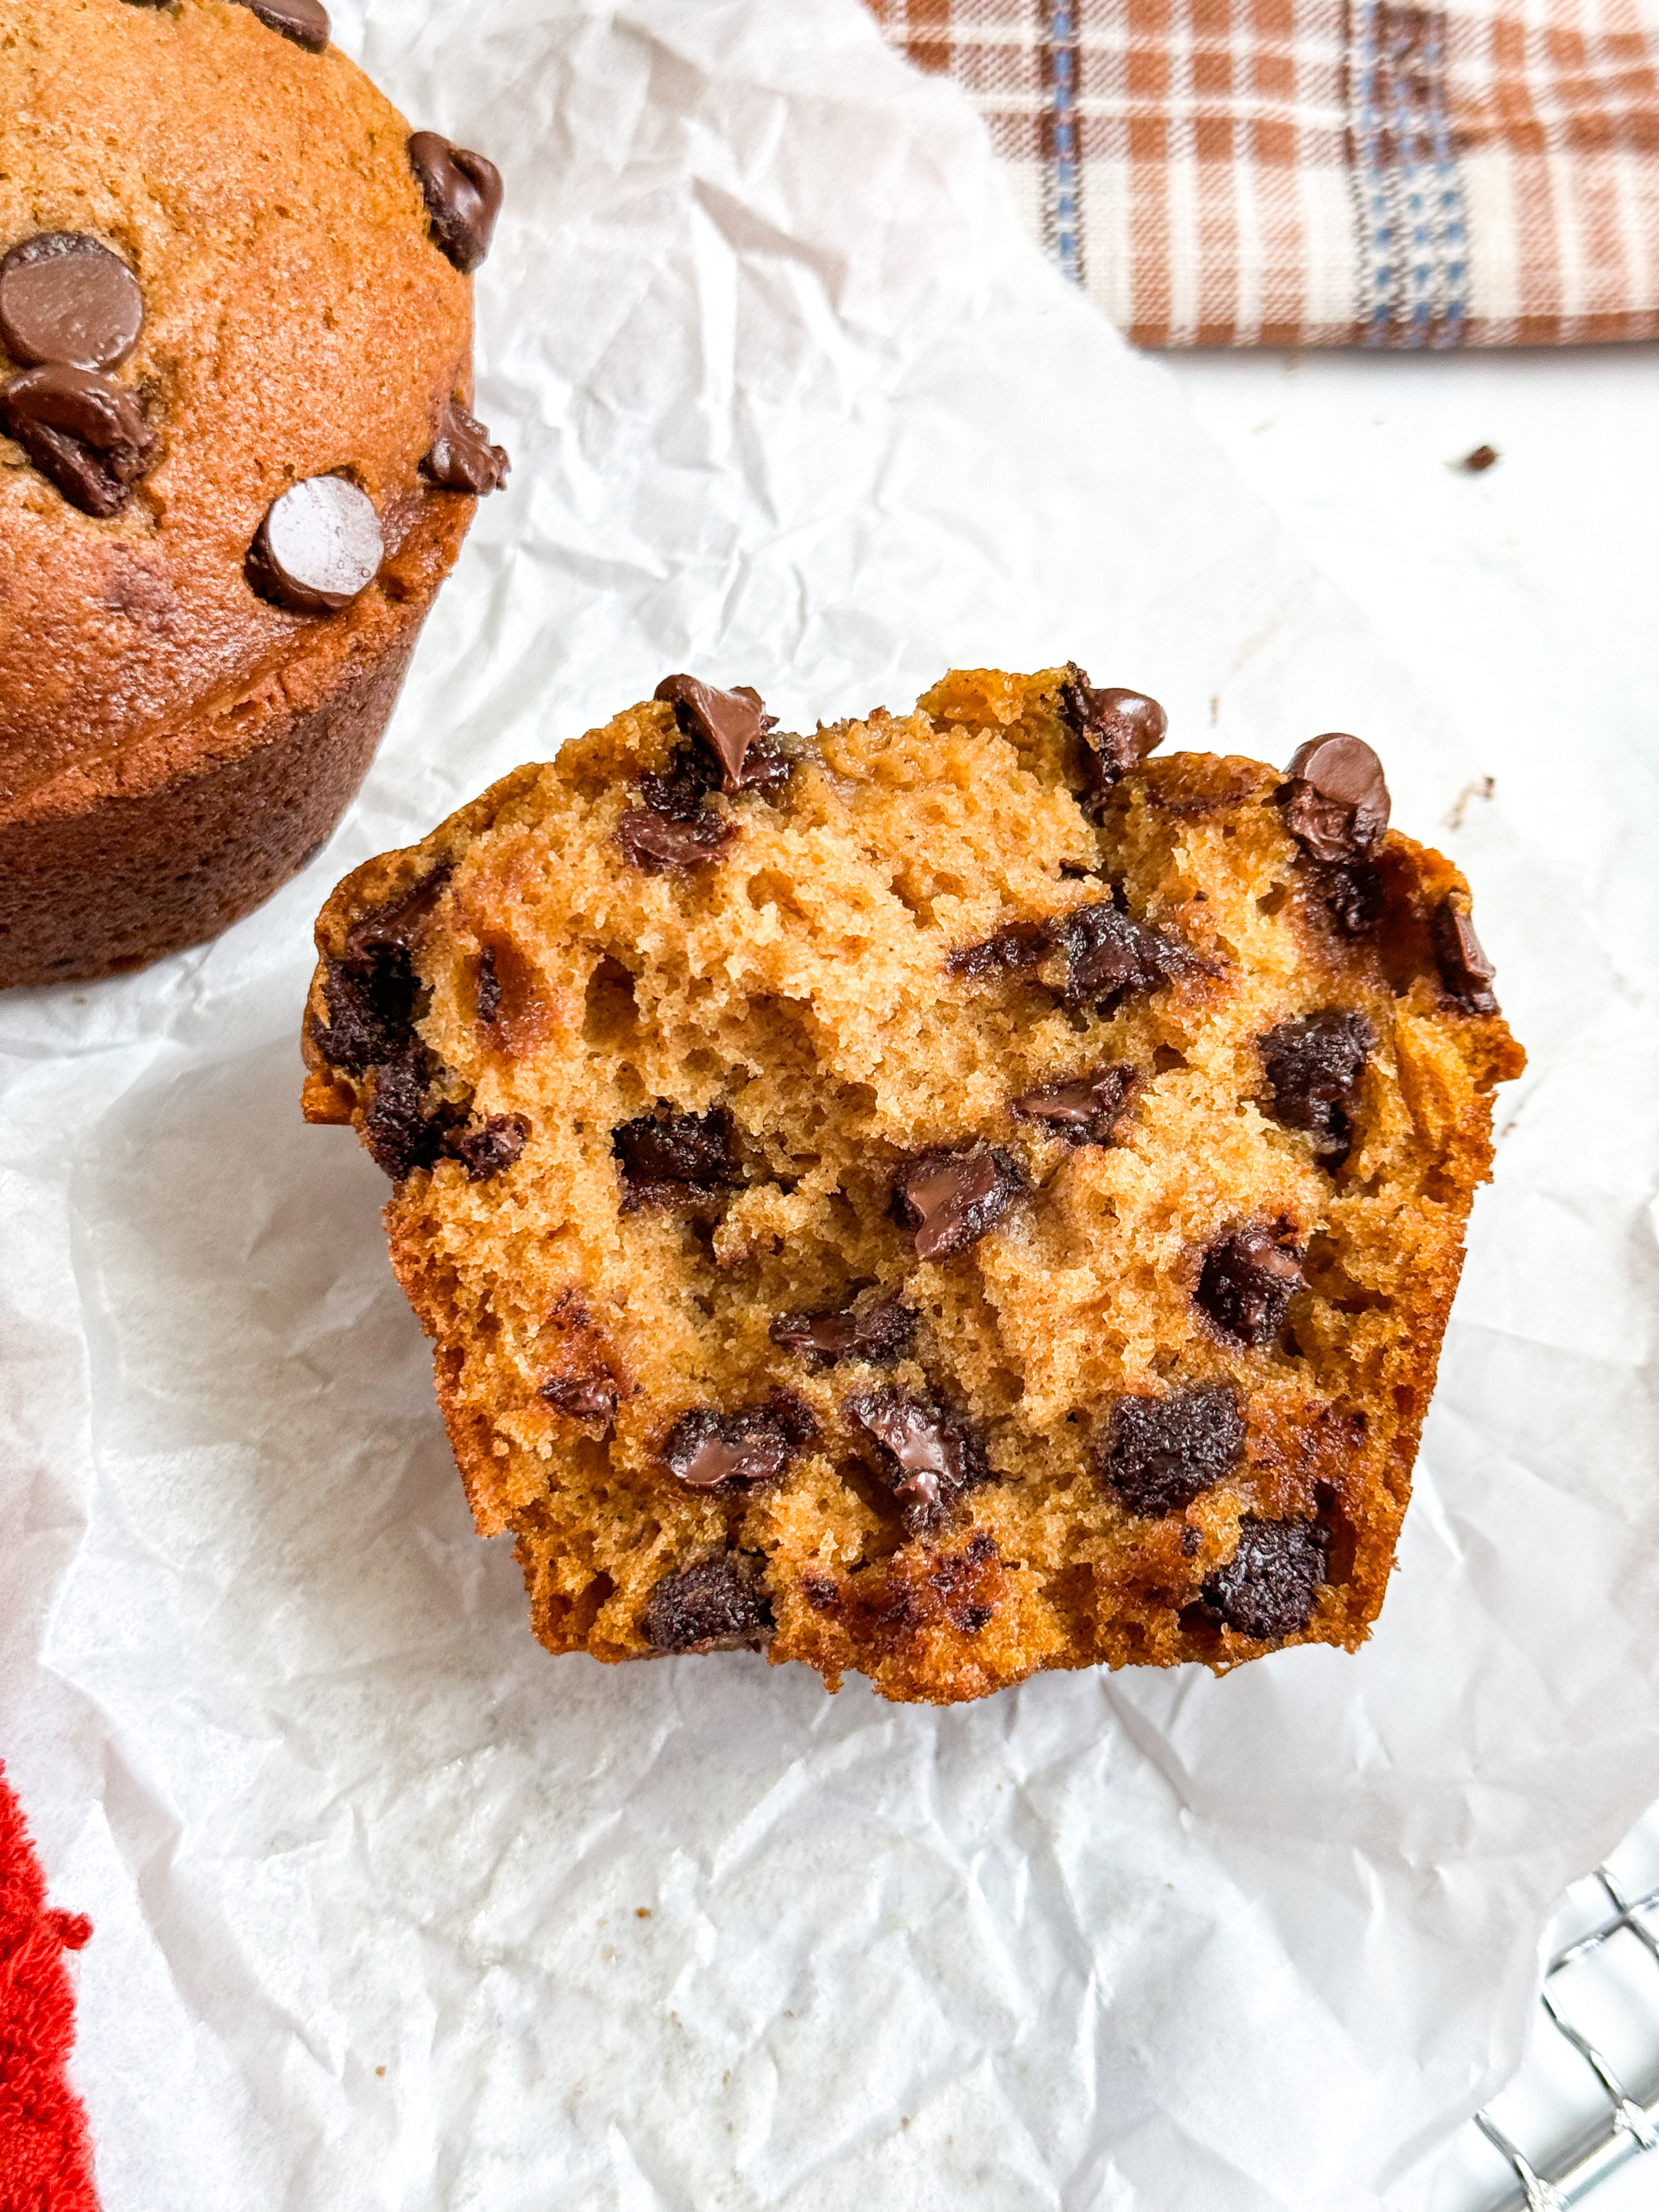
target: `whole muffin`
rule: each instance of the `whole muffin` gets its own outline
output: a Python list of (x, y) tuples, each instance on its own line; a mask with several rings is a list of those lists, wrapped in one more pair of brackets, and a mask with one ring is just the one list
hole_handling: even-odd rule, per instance
[(501, 187), (489, 161), (409, 125), (329, 40), (319, 0), (11, 0), (0, 52), (5, 143), (0, 197), (0, 986), (70, 980), (135, 967), (216, 933), (268, 896), (319, 848), (363, 777), (432, 599), (457, 556), (478, 495), (500, 484), (507, 460), (471, 416), (471, 271), (487, 251)]

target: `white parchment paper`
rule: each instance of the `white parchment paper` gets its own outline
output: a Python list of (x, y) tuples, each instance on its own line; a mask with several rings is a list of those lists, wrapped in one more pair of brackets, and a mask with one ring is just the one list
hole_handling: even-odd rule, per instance
[[(509, 179), (508, 216), (480, 283), (481, 411), (515, 456), (510, 491), (486, 504), (362, 800), (309, 873), (222, 941), (132, 980), (0, 1000), (0, 1740), (64, 1903), (90, 1911), (76, 2074), (92, 2109), (106, 2212), (297, 2212), (337, 2207), (599, 2212), (1301, 2210), (1413, 2203), (1412, 2166), (1513, 2063), (1527, 2023), (1534, 1934), (1552, 1899), (1659, 1790), (1659, 1586), (1652, 1370), (1654, 1163), (1659, 1156), (1653, 774), (1576, 728), (1448, 726), (1195, 436), (1167, 384), (1046, 272), (1018, 230), (973, 119), (882, 49), (856, 0), (373, 0), (336, 9), (337, 33), (415, 119), (490, 152)], [(1358, 728), (1385, 753), (1399, 821), (1467, 865), (1530, 1074), (1503, 1096), (1498, 1182), (1481, 1199), (1393, 1594), (1365, 1653), (1292, 1652), (1233, 1675), (1051, 1676), (963, 1711), (903, 1711), (740, 1656), (610, 1670), (535, 1647), (509, 1550), (474, 1538), (376, 1218), (385, 1185), (348, 1134), (299, 1122), (297, 1031), (314, 910), (339, 873), (682, 667), (759, 688), (791, 722), (908, 700), (951, 661), (1038, 666), (1067, 656), (1165, 699), (1178, 740), (1280, 758), (1316, 730)]]

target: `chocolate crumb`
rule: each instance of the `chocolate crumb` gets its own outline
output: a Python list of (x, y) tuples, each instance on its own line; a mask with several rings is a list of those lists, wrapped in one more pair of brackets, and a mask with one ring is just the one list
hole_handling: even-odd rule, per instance
[(830, 1365), (846, 1358), (857, 1358), (878, 1364), (889, 1364), (909, 1350), (918, 1317), (896, 1295), (878, 1299), (860, 1308), (816, 1314), (803, 1312), (779, 1315), (769, 1326), (772, 1340), (784, 1348)]
[(1073, 1147), (1110, 1144), (1118, 1139), (1130, 1102), (1143, 1081), (1137, 1068), (1127, 1063), (1108, 1065), (1080, 1078), (1042, 1087), (1012, 1100), (1010, 1109), (1016, 1116), (1043, 1122), (1050, 1134)]
[(647, 1640), (654, 1651), (667, 1654), (712, 1650), (720, 1646), (747, 1644), (757, 1649), (773, 1626), (770, 1606), (745, 1561), (727, 1553), (662, 1577), (650, 1591), (642, 1620)]
[(1334, 1169), (1346, 1160), (1352, 1141), (1352, 1104), (1360, 1074), (1377, 1041), (1374, 1026), (1364, 1014), (1334, 1007), (1278, 1025), (1258, 1040), (1272, 1100), (1267, 1109), (1281, 1126), (1312, 1133), (1316, 1153), (1328, 1167)]
[(716, 1106), (705, 1114), (678, 1113), (665, 1104), (653, 1114), (635, 1117), (612, 1131), (612, 1150), (621, 1166), (625, 1211), (635, 1211), (642, 1205), (674, 1202), (740, 1182), (741, 1170), (735, 1150), (735, 1127), (728, 1109)]
[(1482, 443), (1468, 453), (1456, 465), (1463, 471), (1473, 474), (1483, 473), (1497, 464), (1501, 457), (1498, 450), (1487, 443)]
[(1182, 1389), (1163, 1397), (1125, 1396), (1113, 1404), (1104, 1448), (1098, 1461), (1098, 1474), (1136, 1514), (1156, 1516), (1182, 1508), (1234, 1472), (1243, 1453), (1247, 1431), (1237, 1394), (1230, 1384)]
[(1304, 1630), (1313, 1616), (1319, 1588), (1325, 1579), (1328, 1538), (1315, 1523), (1297, 1521), (1246, 1521), (1241, 1523), (1237, 1551), (1204, 1588), (1204, 1598), (1237, 1632), (1263, 1641), (1275, 1641)]
[(656, 1456), (678, 1480), (695, 1489), (714, 1489), (728, 1481), (750, 1485), (779, 1477), (817, 1434), (817, 1425), (809, 1407), (792, 1393), (775, 1389), (763, 1404), (726, 1413), (713, 1407), (697, 1407), (682, 1417), (665, 1436)]
[(1468, 1012), (1485, 1015), (1496, 1014), (1500, 1008), (1490, 987), (1497, 971), (1478, 939), (1470, 915), (1449, 900), (1434, 911), (1430, 927), (1441, 980), (1448, 994)]
[(917, 1257), (925, 1261), (939, 1261), (961, 1251), (987, 1235), (1030, 1187), (1024, 1170), (1016, 1158), (1000, 1147), (974, 1145), (956, 1148), (934, 1146), (916, 1156), (901, 1170), (893, 1185), (897, 1218), (914, 1235)]
[(1304, 1286), (1300, 1253), (1288, 1223), (1251, 1223), (1212, 1244), (1204, 1257), (1197, 1293), (1198, 1303), (1221, 1332), (1248, 1346), (1260, 1346), (1279, 1335), (1291, 1297)]

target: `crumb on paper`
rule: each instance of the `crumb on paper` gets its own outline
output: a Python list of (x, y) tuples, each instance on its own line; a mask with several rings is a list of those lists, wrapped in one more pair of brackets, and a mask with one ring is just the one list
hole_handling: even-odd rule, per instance
[(1453, 465), (1466, 473), (1477, 474), (1488, 471), (1498, 463), (1501, 457), (1498, 450), (1486, 442), (1474, 447)]
[(635, 1908), (635, 1917), (645, 1921), (652, 1917), (651, 1908)]
[(1495, 779), (1491, 774), (1467, 783), (1443, 818), (1445, 828), (1455, 832), (1462, 830), (1469, 805), (1474, 801), (1489, 802), (1495, 794)]

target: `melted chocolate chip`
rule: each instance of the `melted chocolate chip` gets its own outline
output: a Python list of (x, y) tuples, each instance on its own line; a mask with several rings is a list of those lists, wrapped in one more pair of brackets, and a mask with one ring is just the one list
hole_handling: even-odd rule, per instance
[(709, 809), (699, 807), (688, 820), (676, 820), (648, 806), (628, 810), (621, 817), (614, 836), (627, 861), (647, 873), (686, 873), (717, 860), (736, 836), (736, 826)]
[(325, 991), (330, 1015), (329, 1025), (313, 1022), (313, 1037), (329, 1063), (359, 1078), (373, 1066), (397, 1058), (410, 1047), (421, 984), (413, 953), (431, 910), (452, 872), (444, 863), (410, 889), (356, 921), (348, 932), (341, 958), (326, 958)]
[(1323, 870), (1325, 902), (1339, 929), (1346, 935), (1357, 938), (1372, 928), (1381, 917), (1382, 907), (1382, 884), (1378, 869), (1365, 863), (1357, 862), (1328, 866)]
[(295, 483), (273, 501), (260, 526), (245, 564), (247, 581), (262, 598), (289, 611), (313, 614), (339, 611), (361, 594), (378, 574), (384, 554), (383, 533), (373, 503), (364, 492), (343, 477), (326, 474)]
[(93, 372), (112, 369), (128, 359), (137, 342), (143, 318), (143, 296), (136, 277), (124, 260), (94, 237), (80, 232), (46, 232), (21, 240), (0, 260), (0, 338), (15, 360), (23, 365), (55, 364)]
[(633, 1211), (644, 1205), (679, 1201), (741, 1182), (741, 1170), (735, 1150), (735, 1127), (728, 1109), (716, 1106), (706, 1114), (675, 1113), (670, 1108), (631, 1120), (612, 1131), (612, 1146), (624, 1184), (624, 1211)]
[(974, 1145), (962, 1147), (933, 1147), (916, 1156), (902, 1169), (893, 1184), (896, 1206), (901, 1224), (914, 1233), (917, 1257), (925, 1261), (941, 1261), (984, 1237), (1030, 1186), (1024, 1170), (1015, 1157), (1000, 1147)]
[(663, 1441), (656, 1457), (678, 1480), (691, 1488), (713, 1489), (728, 1481), (750, 1485), (771, 1480), (781, 1474), (817, 1434), (817, 1425), (809, 1408), (791, 1393), (775, 1389), (765, 1403), (729, 1413), (708, 1407), (693, 1409), (675, 1424)]
[(1055, 927), (1052, 923), (1026, 921), (1007, 924), (983, 941), (954, 950), (946, 959), (947, 973), (974, 981), (991, 975), (1025, 971), (1039, 967), (1055, 943)]
[(1229, 1385), (1180, 1390), (1161, 1398), (1134, 1396), (1121, 1398), (1115, 1402), (1098, 1471), (1135, 1513), (1151, 1516), (1181, 1509), (1233, 1472), (1243, 1453), (1246, 1427), (1237, 1394)]
[(529, 1133), (528, 1126), (520, 1115), (497, 1115), (488, 1117), (478, 1127), (450, 1138), (446, 1148), (448, 1156), (459, 1160), (465, 1169), (471, 1182), (489, 1181), (512, 1166), (520, 1156)]
[(0, 385), (0, 423), (72, 506), (102, 520), (118, 512), (154, 457), (155, 443), (135, 393), (105, 375), (52, 363), (20, 372)]
[(643, 1624), (647, 1643), (659, 1653), (680, 1653), (738, 1644), (760, 1644), (773, 1625), (769, 1604), (745, 1563), (728, 1554), (664, 1577), (653, 1588), (647, 1602)]
[(1111, 1064), (1074, 1080), (1044, 1086), (1011, 1101), (1011, 1111), (1018, 1117), (1043, 1122), (1049, 1134), (1073, 1146), (1109, 1144), (1116, 1139), (1128, 1105), (1141, 1080), (1139, 1071), (1129, 1064)]
[(476, 496), (488, 495), (502, 487), (512, 465), (504, 447), (492, 444), (486, 427), (455, 400), (446, 404), (433, 445), (421, 464), (422, 474), (441, 488)]
[(1216, 964), (1202, 957), (1177, 934), (1136, 920), (1112, 900), (1075, 908), (1056, 927), (1056, 935), (1066, 955), (1066, 1001), (1072, 1005), (1115, 1000), (1126, 994), (1152, 992), (1182, 973), (1218, 974)]
[(500, 1012), (502, 988), (493, 948), (486, 947), (481, 952), (478, 959), (475, 994), (475, 1018), (481, 1024), (488, 1026), (495, 1023)]
[(312, 52), (319, 52), (327, 46), (330, 36), (330, 17), (319, 0), (240, 0), (263, 23), (295, 43)]
[(785, 1349), (829, 1364), (850, 1357), (886, 1365), (908, 1352), (914, 1336), (917, 1316), (896, 1297), (885, 1297), (857, 1310), (851, 1308), (837, 1312), (785, 1314), (772, 1321), (769, 1332), (773, 1340)]
[(1340, 864), (1366, 858), (1387, 829), (1391, 805), (1381, 763), (1374, 750), (1358, 737), (1334, 732), (1304, 744), (1293, 757), (1278, 795), (1286, 825), (1310, 858), (1319, 861)]
[(1282, 1126), (1313, 1133), (1316, 1154), (1334, 1169), (1346, 1160), (1352, 1146), (1352, 1103), (1361, 1073), (1377, 1041), (1373, 1025), (1364, 1014), (1333, 1007), (1279, 1025), (1261, 1036), (1259, 1043), (1272, 1099), (1268, 1111)]
[(904, 1509), (907, 1524), (913, 1532), (938, 1523), (965, 1487), (989, 1478), (982, 1437), (966, 1416), (951, 1408), (941, 1409), (900, 1389), (890, 1387), (845, 1400), (842, 1412), (880, 1447), (876, 1468)]
[(1448, 994), (1468, 1012), (1484, 1015), (1497, 1014), (1499, 1006), (1490, 987), (1497, 971), (1475, 933), (1471, 916), (1448, 901), (1433, 912), (1431, 926), (1432, 940), (1442, 982)]
[(1256, 1223), (1246, 1226), (1213, 1244), (1205, 1256), (1197, 1291), (1198, 1303), (1221, 1332), (1248, 1346), (1258, 1346), (1278, 1336), (1291, 1297), (1304, 1285), (1300, 1254), (1288, 1225)]
[[(775, 726), (775, 718), (765, 714), (760, 694), (747, 685), (727, 692), (706, 684), (684, 673), (666, 677), (655, 690), (654, 699), (672, 704), (679, 729), (707, 748), (715, 763), (721, 787), (729, 796), (787, 779), (790, 766), (774, 750), (762, 745), (765, 733)], [(758, 749), (757, 758), (750, 763), (750, 751)]]
[(1107, 793), (1130, 770), (1143, 764), (1167, 733), (1167, 715), (1158, 702), (1121, 687), (1091, 688), (1086, 673), (1073, 662), (1060, 692), (1061, 714), (1082, 742), (1085, 781), (1079, 800), (1085, 812), (1097, 819)]
[(496, 167), (482, 155), (456, 146), (435, 132), (417, 131), (409, 139), (408, 157), (426, 201), (433, 240), (461, 273), (471, 274), (487, 257), (503, 198), (503, 183)]
[(412, 1040), (396, 1057), (376, 1066), (372, 1093), (363, 1121), (363, 1137), (374, 1161), (394, 1182), (401, 1182), (416, 1170), (430, 1170), (444, 1154), (460, 1109), (446, 1102), (429, 1108), (427, 1096), (439, 1072), (439, 1062), (424, 1046)]
[(1263, 1641), (1275, 1641), (1305, 1629), (1313, 1615), (1319, 1588), (1326, 1577), (1328, 1538), (1321, 1528), (1310, 1522), (1244, 1521), (1240, 1527), (1237, 1549), (1204, 1589), (1204, 1598), (1237, 1632)]
[(598, 1421), (608, 1427), (614, 1420), (618, 1401), (617, 1385), (609, 1376), (574, 1377), (552, 1377), (540, 1384), (538, 1394), (548, 1405), (577, 1419)]

